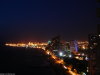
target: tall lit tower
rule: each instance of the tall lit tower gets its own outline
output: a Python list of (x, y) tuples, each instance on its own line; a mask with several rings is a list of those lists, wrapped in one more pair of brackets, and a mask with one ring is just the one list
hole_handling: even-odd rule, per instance
[(78, 44), (76, 40), (72, 41), (70, 43), (70, 48), (71, 52), (78, 52)]

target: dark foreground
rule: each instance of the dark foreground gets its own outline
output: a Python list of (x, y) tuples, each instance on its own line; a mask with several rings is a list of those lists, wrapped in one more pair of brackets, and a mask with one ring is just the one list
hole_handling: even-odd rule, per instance
[(49, 56), (46, 55), (44, 51), (39, 49), (26, 48), (22, 48), (6, 47), (0, 47), (0, 73), (14, 73), (16, 75), (64, 75), (63, 71), (61, 71), (61, 69), (53, 64), (54, 63), (50, 62)]

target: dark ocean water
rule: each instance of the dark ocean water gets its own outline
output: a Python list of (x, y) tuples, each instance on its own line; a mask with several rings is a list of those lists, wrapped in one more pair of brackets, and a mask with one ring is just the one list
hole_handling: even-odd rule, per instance
[(8, 47), (0, 47), (0, 73), (15, 73), (15, 75), (55, 75), (57, 74), (54, 70), (49, 61), (48, 57), (43, 50), (39, 49), (26, 48), (22, 48)]

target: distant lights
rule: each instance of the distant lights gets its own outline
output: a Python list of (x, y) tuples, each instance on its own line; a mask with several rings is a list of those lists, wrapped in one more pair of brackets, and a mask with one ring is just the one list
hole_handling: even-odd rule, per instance
[(48, 43), (49, 44), (52, 42), (49, 40)]
[(88, 60), (88, 57), (86, 56), (85, 60), (89, 61)]
[(84, 49), (86, 49), (84, 45), (81, 47)]
[(48, 51), (45, 52), (49, 55), (50, 55), (50, 52)]
[(72, 56), (70, 53), (69, 57), (71, 58)]
[(83, 56), (86, 54), (82, 53), (82, 57)]
[(87, 66), (87, 72), (89, 72), (88, 68), (89, 69)]
[(82, 54), (79, 53), (76, 55), (80, 56)]
[(64, 65), (63, 65), (64, 69), (69, 69)]
[(47, 45), (47, 43), (40, 43), (36, 42), (38, 43), (34, 42), (31, 42), (27, 43), (7, 43), (4, 45), (14, 47), (19, 47), (32, 48), (40, 48), (45, 50), (45, 48)]
[(79, 59), (78, 55), (77, 57), (74, 58)]
[(86, 75), (87, 74), (83, 72), (82, 75)]
[(59, 56), (63, 56), (63, 52), (59, 52)]

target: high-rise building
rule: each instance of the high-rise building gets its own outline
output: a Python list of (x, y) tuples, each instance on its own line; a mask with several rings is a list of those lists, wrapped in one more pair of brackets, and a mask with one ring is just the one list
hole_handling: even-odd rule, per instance
[(97, 42), (98, 44), (96, 50), (96, 74), (94, 75), (100, 75), (100, 0), (97, 0), (97, 2), (98, 6), (96, 12), (98, 20), (97, 27), (98, 28), (97, 31), (98, 38)]
[(70, 41), (70, 51), (73, 52), (78, 52), (78, 44), (76, 40), (72, 41)]
[[(100, 75), (100, 9), (98, 6), (96, 9), (96, 16), (98, 20), (97, 23), (97, 33), (95, 34), (89, 35), (89, 49), (90, 47), (89, 54), (89, 75)], [(100, 4), (100, 0), (95, 0), (97, 1), (97, 5)]]
[(90, 48), (89, 53), (89, 75), (99, 75), (100, 73), (100, 33), (99, 35), (100, 30), (100, 26), (98, 24), (98, 32), (95, 34), (90, 34), (89, 37), (89, 50)]
[(100, 73), (100, 25), (98, 25), (98, 41), (97, 42), (98, 44), (96, 50), (97, 48), (96, 53), (96, 75), (99, 75)]
[[(89, 37), (89, 50), (90, 48), (89, 53), (89, 75), (100, 75), (100, 7), (97, 7), (96, 10), (96, 16), (98, 21), (97, 22), (97, 33), (95, 34), (90, 34)], [(96, 0), (97, 4), (97, 6), (100, 5), (100, 0)]]
[(89, 34), (89, 38), (88, 36), (89, 42), (89, 54), (88, 52), (89, 58), (89, 75), (95, 75), (96, 65), (96, 51), (97, 39), (97, 35), (95, 34)]

